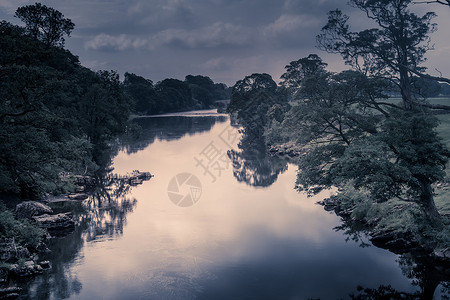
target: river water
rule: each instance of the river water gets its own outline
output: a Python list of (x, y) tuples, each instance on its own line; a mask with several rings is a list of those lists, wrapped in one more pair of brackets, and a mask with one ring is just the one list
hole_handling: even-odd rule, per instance
[(121, 142), (120, 150), (113, 160), (114, 173), (123, 175), (134, 170), (149, 171), (154, 177), (130, 189), (101, 205), (90, 199), (93, 209), (88, 217), (79, 214), (79, 225), (73, 234), (52, 241), (50, 258), (53, 267), (43, 275), (22, 283), (28, 294), (22, 298), (41, 299), (316, 299), (345, 299), (360, 286), (367, 288), (391, 285), (394, 290), (412, 293), (418, 289), (402, 271), (397, 255), (373, 246), (361, 247), (361, 241), (355, 242), (335, 227), (341, 225), (339, 217), (324, 210), (317, 202), (330, 194), (324, 193), (310, 199), (295, 191), (296, 167), (283, 160), (269, 157), (260, 149), (251, 148), (258, 142), (250, 141), (238, 146), (241, 137), (237, 127), (231, 126), (229, 117), (206, 111), (201, 114), (177, 115), (139, 119), (135, 120), (143, 129), (140, 138)]

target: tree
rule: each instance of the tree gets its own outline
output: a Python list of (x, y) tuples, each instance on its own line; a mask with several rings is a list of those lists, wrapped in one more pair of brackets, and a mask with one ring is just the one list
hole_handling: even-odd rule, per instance
[(228, 112), (235, 114), (238, 120), (245, 130), (247, 134), (250, 134), (256, 137), (260, 137), (264, 134), (265, 127), (269, 125), (270, 120), (268, 113), (271, 107), (277, 104), (287, 108), (287, 96), (279, 91), (277, 85), (270, 75), (265, 73), (261, 74), (256, 73), (248, 76), (243, 79), (238, 81), (233, 87), (231, 99), (230, 103), (228, 107)]
[(399, 87), (405, 107), (410, 109), (417, 105), (431, 108), (450, 109), (450, 106), (438, 105), (422, 102), (415, 98), (411, 90), (411, 78), (413, 74), (420, 77), (439, 81), (450, 82), (447, 78), (431, 76), (424, 73), (425, 69), (421, 64), (425, 61), (424, 54), (431, 49), (429, 34), (436, 30), (435, 25), (431, 22), (435, 15), (432, 11), (420, 16), (409, 11), (408, 7), (413, 0), (351, 0), (350, 3), (365, 13), (367, 17), (375, 22), (378, 27), (357, 32), (351, 32), (347, 23), (349, 18), (339, 10), (330, 11), (328, 17), (328, 23), (322, 28), (322, 32), (317, 38), (319, 48), (328, 52), (341, 54), (347, 64), (368, 75), (387, 79)]
[(195, 104), (192, 98), (192, 95), (188, 85), (184, 82), (176, 79), (169, 78), (157, 83), (155, 89), (157, 97), (159, 112), (168, 112), (179, 111), (189, 109), (193, 109)]
[(0, 58), (0, 142), (0, 192), (14, 193), (27, 198), (38, 197), (45, 193), (53, 193), (66, 192), (71, 186), (60, 174), (68, 172), (75, 174), (91, 174), (102, 165), (106, 165), (103, 158), (111, 140), (118, 134), (124, 132), (129, 115), (130, 99), (124, 96), (118, 75), (114, 72), (94, 72), (81, 66), (76, 56), (59, 47), (49, 47), (46, 43), (31, 36), (24, 29), (5, 22), (0, 22), (0, 47), (2, 51)]
[(192, 94), (193, 99), (199, 101), (203, 108), (207, 108), (213, 105), (216, 99), (217, 100), (214, 94), (215, 90), (215, 86), (213, 81), (208, 77), (199, 75), (195, 76), (191, 75), (187, 75), (184, 82), (188, 84)]
[(316, 54), (311, 54), (307, 57), (303, 58), (296, 61), (292, 61), (289, 65), (285, 66), (286, 71), (281, 77), (282, 81), (282, 85), (289, 89), (297, 89), (301, 87), (301, 83), (304, 78), (310, 76), (319, 72), (325, 72), (327, 64), (323, 62), (321, 58)]
[(64, 35), (70, 36), (70, 34), (74, 28), (75, 24), (69, 19), (64, 17), (62, 13), (52, 8), (46, 6), (36, 2), (34, 5), (29, 5), (18, 8), (15, 14), (15, 16), (23, 21), (26, 25), (27, 32), (35, 38), (40, 40), (48, 46), (55, 46), (64, 47)]
[(388, 97), (383, 93), (389, 85), (386, 80), (368, 77), (358, 71), (346, 71), (336, 74), (320, 71), (303, 78), (298, 94), (298, 104), (287, 113), (282, 124), (285, 134), (290, 134), (292, 139), (306, 150), (306, 155), (300, 160), (297, 181), (297, 189), (313, 195), (325, 188), (351, 182), (355, 188), (368, 191), (373, 201), (383, 202), (395, 197), (418, 204), (432, 224), (440, 224), (440, 217), (434, 204), (431, 184), (445, 176), (444, 169), (450, 153), (442, 143), (434, 130), (437, 123), (434, 116), (416, 108), (409, 110), (383, 100)]
[(156, 95), (154, 87), (152, 81), (131, 73), (125, 72), (125, 78), (123, 84), (124, 90), (127, 95), (131, 97), (134, 101), (134, 111), (138, 113), (148, 114), (152, 114), (157, 113), (156, 106)]

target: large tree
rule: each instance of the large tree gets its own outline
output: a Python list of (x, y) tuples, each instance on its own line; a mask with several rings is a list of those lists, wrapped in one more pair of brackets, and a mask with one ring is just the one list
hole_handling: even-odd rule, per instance
[(246, 134), (250, 134), (256, 137), (261, 137), (266, 127), (271, 120), (269, 114), (272, 108), (282, 108), (287, 106), (287, 96), (279, 90), (276, 83), (269, 74), (263, 73), (254, 73), (237, 82), (233, 87), (231, 99), (230, 103), (228, 107), (228, 112), (233, 113), (244, 128)]
[(34, 5), (29, 5), (18, 8), (15, 14), (15, 16), (23, 21), (26, 25), (26, 29), (29, 34), (45, 43), (47, 45), (63, 47), (65, 42), (64, 35), (70, 36), (70, 34), (74, 28), (75, 24), (69, 19), (64, 17), (62, 13), (52, 8), (46, 6), (36, 2)]
[[(421, 205), (429, 219), (439, 224), (439, 215), (434, 204), (431, 184), (442, 177), (449, 153), (436, 134), (435, 129), (437, 123), (434, 117), (424, 108), (450, 109), (450, 106), (431, 104), (417, 97), (416, 76), (424, 79), (450, 82), (447, 78), (431, 76), (425, 73), (426, 68), (422, 66), (427, 51), (431, 49), (430, 42), (430, 35), (436, 28), (431, 21), (436, 14), (429, 12), (420, 16), (412, 12), (409, 8), (413, 0), (351, 0), (350, 4), (364, 12), (366, 16), (376, 24), (375, 28), (352, 32), (348, 24), (349, 17), (336, 10), (329, 12), (328, 23), (322, 28), (322, 32), (317, 38), (319, 47), (329, 52), (341, 54), (348, 65), (372, 78), (382, 78), (397, 86), (402, 96), (403, 105), (383, 112), (387, 121), (380, 123), (380, 132), (373, 141), (383, 144), (390, 153), (387, 157), (391, 157), (383, 165), (372, 168), (381, 159), (375, 154), (383, 152), (377, 146), (378, 151), (371, 154), (353, 150), (350, 146), (347, 154), (362, 157), (367, 154), (369, 165), (360, 169), (358, 174), (352, 173), (358, 178), (370, 178), (374, 182), (381, 178), (383, 183), (396, 188), (389, 188), (390, 192), (385, 195), (390, 197), (406, 190), (408, 198)], [(356, 162), (363, 162), (364, 160), (353, 160), (347, 156), (347, 160), (356, 164), (354, 170), (358, 170)], [(369, 174), (380, 174), (375, 179), (363, 170), (371, 170)], [(366, 185), (371, 183), (367, 180), (362, 180)], [(400, 173), (397, 167), (403, 168)], [(368, 139), (363, 139), (364, 144)]]
[(417, 105), (431, 108), (450, 109), (450, 106), (440, 105), (435, 105), (421, 101), (414, 96), (411, 79), (412, 75), (444, 82), (450, 82), (450, 79), (425, 74), (426, 68), (421, 65), (425, 60), (425, 53), (431, 49), (430, 35), (436, 28), (432, 21), (436, 14), (429, 12), (420, 16), (410, 11), (409, 7), (413, 0), (351, 0), (350, 4), (364, 12), (368, 18), (374, 21), (377, 27), (355, 32), (351, 31), (348, 22), (349, 17), (345, 15), (339, 10), (329, 11), (328, 22), (322, 29), (322, 33), (317, 37), (319, 48), (328, 52), (341, 54), (347, 63), (356, 69), (370, 76), (388, 79), (399, 88), (405, 107), (409, 109)]
[[(333, 74), (317, 68), (318, 71), (302, 78), (297, 95), (297, 103), (286, 115), (282, 124), (284, 134), (303, 148), (306, 153), (300, 160), (297, 181), (297, 189), (313, 194), (330, 187), (350, 183), (356, 188), (366, 191), (374, 202), (383, 202), (395, 197), (415, 203), (420, 207), (431, 224), (440, 224), (441, 220), (434, 203), (431, 184), (443, 178), (445, 166), (450, 154), (442, 143), (434, 130), (437, 123), (433, 115), (425, 113), (417, 107), (407, 109), (389, 102), (384, 92), (389, 86), (389, 82), (381, 78), (371, 78), (358, 71), (345, 71), (338, 74)], [(321, 61), (315, 59), (316, 64)], [(314, 62), (310, 61), (305, 66)]]

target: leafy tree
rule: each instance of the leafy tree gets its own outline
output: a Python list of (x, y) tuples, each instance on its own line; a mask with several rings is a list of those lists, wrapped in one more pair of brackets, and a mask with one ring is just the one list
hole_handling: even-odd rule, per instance
[(384, 100), (387, 96), (383, 93), (390, 84), (384, 80), (368, 77), (358, 71), (345, 71), (338, 74), (332, 74), (321, 70), (302, 79), (298, 102), (286, 115), (282, 124), (285, 134), (291, 135), (291, 139), (308, 151), (300, 161), (297, 182), (297, 189), (313, 194), (332, 186), (350, 182), (355, 188), (369, 191), (374, 202), (383, 202), (395, 197), (417, 203), (432, 223), (440, 224), (440, 217), (434, 204), (431, 183), (443, 178), (445, 166), (450, 153), (441, 142), (434, 130), (437, 123), (435, 117), (422, 111), (404, 109)]
[(285, 66), (286, 71), (281, 77), (282, 80), (281, 85), (292, 91), (296, 91), (301, 87), (301, 83), (304, 78), (310, 76), (319, 72), (325, 72), (326, 65), (318, 55), (314, 54), (311, 54), (307, 57), (303, 58), (296, 61), (292, 61), (289, 65)]
[(255, 136), (261, 137), (263, 134), (266, 126), (268, 126), (271, 120), (268, 115), (270, 108), (275, 105), (280, 105), (283, 107), (287, 107), (287, 96), (279, 91), (276, 84), (270, 75), (264, 73), (262, 74), (256, 73), (245, 77), (243, 80), (239, 80), (233, 87), (233, 89), (230, 103), (228, 107), (228, 112), (235, 114), (238, 120), (248, 134)]
[(412, 89), (412, 93), (418, 97), (421, 97), (425, 99), (431, 97), (435, 97), (439, 95), (441, 91), (441, 86), (438, 81), (423, 78), (421, 77), (413, 76), (411, 79)]
[(192, 98), (192, 95), (188, 85), (184, 82), (176, 79), (164, 79), (164, 80), (156, 84), (155, 89), (157, 96), (159, 107), (159, 112), (165, 112), (180, 111), (186, 109), (193, 109), (195, 104)]
[(228, 99), (229, 95), (226, 85), (222, 84), (216, 84), (208, 77), (199, 75), (195, 76), (191, 75), (186, 75), (185, 81), (189, 86), (191, 90), (193, 99), (197, 100), (201, 103), (202, 107), (207, 108), (213, 106), (215, 101), (218, 100)]
[(280, 173), (284, 173), (287, 169), (287, 163), (283, 158), (272, 157), (267, 153), (264, 139), (261, 137), (256, 137), (250, 134), (245, 134), (239, 143), (239, 151), (229, 150), (227, 154), (231, 161), (233, 166), (233, 175), (239, 182), (243, 182), (250, 186), (267, 187), (273, 184), (277, 179)]
[[(419, 90), (413, 85), (419, 82), (414, 75), (424, 79), (449, 82), (447, 78), (430, 76), (424, 73), (425, 68), (420, 65), (425, 61), (424, 55), (430, 48), (429, 34), (435, 30), (435, 24), (430, 23), (435, 14), (431, 12), (418, 16), (407, 9), (413, 0), (351, 0), (350, 3), (364, 12), (368, 18), (374, 21), (378, 27), (357, 32), (350, 31), (347, 18), (340, 10), (330, 11), (328, 22), (322, 29), (322, 33), (317, 38), (320, 48), (329, 52), (341, 54), (347, 64), (374, 78), (383, 78), (389, 80), (399, 88), (403, 101), (403, 106), (382, 111), (387, 119), (380, 123), (379, 133), (368, 139), (359, 139), (356, 145), (349, 145), (347, 154), (363, 156), (361, 151), (369, 145), (376, 145), (377, 153), (364, 153), (370, 157), (367, 167), (374, 174), (379, 174), (378, 178), (370, 179), (381, 184), (377, 187), (386, 195), (380, 199), (394, 196), (401, 197), (401, 191), (411, 200), (419, 204), (432, 223), (439, 224), (441, 219), (434, 205), (431, 184), (443, 176), (443, 170), (448, 159), (449, 152), (438, 138), (434, 130), (437, 124), (433, 116), (422, 108), (426, 107), (431, 108), (450, 109), (449, 106), (432, 104), (419, 100), (414, 93)], [(391, 158), (382, 160), (378, 153), (382, 153)], [(356, 177), (369, 179), (364, 173), (359, 173)], [(363, 148), (356, 151), (351, 150), (353, 146)], [(356, 164), (354, 170), (363, 171)], [(361, 163), (365, 160), (357, 160), (353, 163)], [(347, 161), (353, 161), (347, 155)], [(369, 184), (368, 179), (364, 184)], [(396, 126), (394, 131), (392, 124)], [(421, 124), (421, 128), (416, 127)]]
[(50, 46), (28, 34), (25, 29), (0, 21), (0, 44), (2, 51), (0, 58), (0, 136), (0, 192), (11, 192), (27, 198), (39, 197), (45, 192), (64, 192), (68, 187), (61, 176), (65, 171), (77, 174), (93, 173), (101, 163), (101, 149), (106, 149), (109, 141), (126, 128), (130, 104), (129, 97), (125, 97), (117, 74), (113, 72), (104, 72), (95, 73), (81, 66), (77, 58), (69, 52), (59, 47)]
[(435, 15), (432, 11), (420, 16), (407, 9), (413, 0), (351, 0), (350, 3), (365, 13), (367, 17), (375, 22), (377, 28), (368, 29), (357, 32), (351, 32), (348, 23), (349, 17), (345, 15), (339, 10), (329, 11), (328, 22), (322, 29), (322, 33), (317, 37), (319, 48), (328, 52), (341, 54), (347, 64), (362, 72), (371, 76), (386, 78), (399, 87), (404, 102), (404, 106), (410, 109), (418, 105), (433, 108), (450, 109), (449, 105), (435, 105), (418, 101), (414, 96), (412, 89), (411, 78), (412, 74), (428, 79), (450, 82), (449, 79), (424, 74), (425, 69), (421, 64), (425, 61), (424, 54), (431, 49), (429, 34), (436, 30), (435, 25), (431, 22)]
[(152, 114), (157, 113), (156, 106), (156, 95), (154, 87), (152, 81), (131, 73), (125, 72), (125, 78), (123, 84), (125, 93), (133, 99), (135, 104), (134, 106), (134, 110), (139, 113), (148, 114)]
[(55, 46), (64, 47), (64, 35), (70, 36), (70, 34), (74, 28), (75, 24), (69, 19), (64, 17), (62, 13), (52, 8), (46, 6), (36, 2), (34, 5), (29, 5), (18, 8), (15, 14), (15, 16), (23, 21), (26, 25), (27, 32), (35, 38), (41, 40), (48, 46)]

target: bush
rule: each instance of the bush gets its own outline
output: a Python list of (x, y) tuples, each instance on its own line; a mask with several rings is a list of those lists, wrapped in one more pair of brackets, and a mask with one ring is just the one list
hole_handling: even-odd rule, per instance
[(41, 240), (42, 241), (45, 231), (37, 226), (30, 221), (25, 219), (20, 221), (14, 218), (13, 213), (9, 210), (0, 202), (0, 238), (13, 238), (19, 244), (25, 247), (30, 248), (36, 248)]

